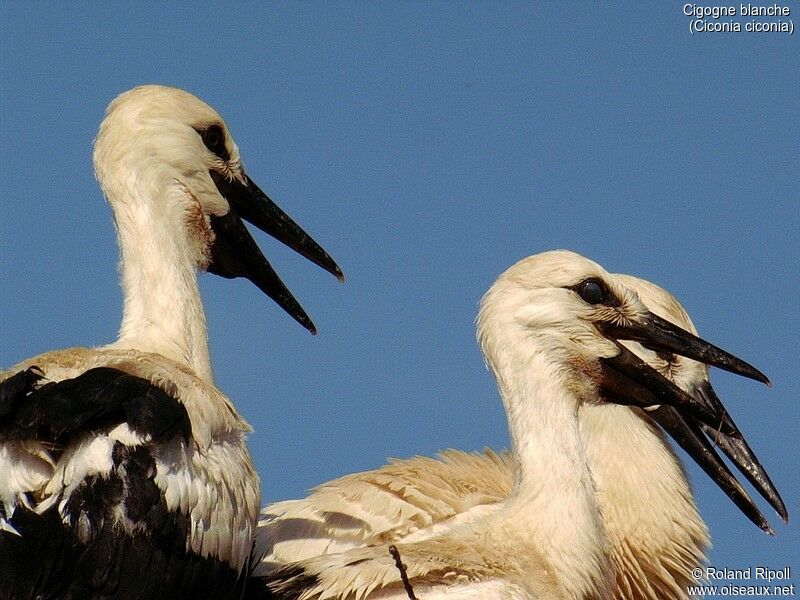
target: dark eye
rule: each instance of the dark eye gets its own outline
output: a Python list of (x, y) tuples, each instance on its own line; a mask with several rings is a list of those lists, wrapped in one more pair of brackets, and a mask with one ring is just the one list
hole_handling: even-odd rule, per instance
[(227, 160), (227, 151), (224, 142), (224, 136), (221, 127), (218, 125), (212, 125), (202, 132), (202, 138), (205, 145), (208, 149), (216, 155), (225, 160)]
[(580, 297), (586, 302), (593, 305), (603, 303), (607, 296), (606, 286), (599, 280), (594, 278), (590, 278), (582, 282), (575, 288)]

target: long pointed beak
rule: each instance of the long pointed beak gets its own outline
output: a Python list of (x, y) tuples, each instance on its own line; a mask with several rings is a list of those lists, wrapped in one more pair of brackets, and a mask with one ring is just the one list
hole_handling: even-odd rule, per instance
[(618, 344), (619, 353), (613, 357), (600, 359), (601, 368), (599, 382), (601, 393), (606, 400), (617, 404), (630, 405), (642, 408), (665, 405), (680, 409), (694, 418), (715, 428), (723, 426), (720, 414), (702, 402), (698, 401), (626, 348)]
[[(691, 419), (685, 418), (678, 409), (668, 406), (660, 406), (648, 413), (684, 450), (691, 457), (750, 520), (767, 534), (774, 535), (774, 531), (753, 500), (724, 463), (702, 430), (703, 425), (699, 425)], [(741, 469), (741, 462), (733, 461)], [(757, 468), (762, 468), (756, 459)]]
[[(649, 408), (648, 413), (695, 461), (752, 522), (769, 534), (774, 533), (759, 509), (716, 452), (711, 442), (722, 450), (785, 521), (789, 518), (785, 505), (774, 485), (708, 381), (687, 392), (676, 393), (670, 386), (677, 387), (650, 367), (630, 351), (625, 350), (616, 357), (601, 360), (605, 376), (601, 381), (601, 393), (612, 402)], [(604, 334), (614, 338), (635, 341), (654, 352), (670, 352), (771, 385), (769, 379), (753, 366), (653, 313), (647, 312), (635, 323), (623, 325), (599, 324)], [(632, 385), (625, 383), (620, 371), (638, 380)]]
[(313, 334), (317, 332), (313, 323), (263, 255), (242, 221), (243, 218), (343, 281), (345, 276), (333, 259), (298, 225), (270, 199), (265, 195), (247, 175), (243, 183), (237, 180), (229, 181), (224, 175), (211, 171), (211, 176), (221, 195), (226, 198), (231, 208), (227, 215), (220, 217), (211, 216), (211, 225), (216, 237), (211, 248), (211, 261), (207, 271), (227, 278), (244, 277), (250, 280), (263, 292), (278, 303), (285, 311)]
[(775, 486), (764, 468), (749, 446), (743, 435), (730, 416), (708, 380), (704, 382), (689, 393), (694, 397), (702, 399), (713, 411), (721, 414), (731, 432), (727, 433), (710, 427), (704, 423), (698, 425), (711, 441), (726, 454), (731, 461), (778, 514), (784, 522), (788, 522), (788, 514), (785, 504)]
[(597, 326), (610, 337), (638, 342), (645, 347), (656, 352), (671, 352), (758, 381), (771, 386), (769, 379), (753, 366), (742, 360), (664, 319), (646, 310), (637, 321), (621, 325), (604, 323)]

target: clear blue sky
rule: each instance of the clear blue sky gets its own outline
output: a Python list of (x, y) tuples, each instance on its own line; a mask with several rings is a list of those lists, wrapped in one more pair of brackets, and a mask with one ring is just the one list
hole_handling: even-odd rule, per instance
[[(431, 454), (442, 448), (506, 447), (506, 424), (494, 386), (475, 344), (473, 321), (480, 296), (499, 273), (523, 256), (554, 248), (573, 248), (613, 270), (643, 276), (672, 290), (686, 305), (703, 336), (754, 363), (772, 378), (774, 389), (716, 371), (714, 385), (780, 488), (793, 520), (787, 527), (762, 503), (779, 535), (771, 540), (754, 527), (692, 463), (688, 467), (702, 512), (714, 536), (713, 566), (792, 568), (799, 582), (800, 515), (798, 473), (800, 294), (800, 51), (798, 34), (690, 34), (680, 3), (625, 4), (357, 3), (160, 4), (141, 11), (132, 3), (0, 4), (0, 173), (2, 180), (0, 366), (55, 347), (102, 344), (114, 340), (121, 312), (116, 243), (110, 213), (92, 176), (91, 144), (106, 105), (117, 94), (140, 83), (163, 83), (188, 89), (214, 106), (228, 121), (252, 178), (332, 253), (348, 276), (345, 286), (264, 235), (257, 239), (318, 326), (319, 336), (311, 337), (247, 282), (201, 276), (217, 382), (256, 428), (250, 440), (266, 501), (296, 497), (315, 484), (350, 471), (379, 466), (388, 456)], [(800, 6), (791, 3), (797, 26)]]

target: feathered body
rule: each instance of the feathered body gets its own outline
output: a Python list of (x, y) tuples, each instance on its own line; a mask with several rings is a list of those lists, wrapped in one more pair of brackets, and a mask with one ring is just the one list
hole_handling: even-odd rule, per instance
[[(0, 447), (0, 471), (4, 473), (0, 494), (4, 516), (3, 563), (10, 571), (0, 589), (16, 598), (62, 586), (57, 597), (91, 597), (101, 591), (114, 597), (163, 597), (191, 592), (200, 598), (231, 591), (244, 585), (259, 506), (259, 482), (245, 443), (250, 428), (220, 391), (186, 368), (160, 355), (133, 350), (72, 349), (44, 354), (18, 364), (0, 377), (33, 369), (42, 376), (18, 402), (19, 409), (4, 416), (3, 443)], [(23, 575), (30, 550), (14, 552), (15, 543), (28, 543), (28, 536), (43, 536), (48, 546), (60, 538), (64, 547), (52, 549), (75, 579), (64, 585), (62, 574), (44, 581), (42, 590)], [(98, 577), (98, 563), (121, 573)], [(62, 431), (50, 436), (53, 420)], [(96, 590), (91, 577), (103, 581)], [(38, 403), (39, 410), (31, 415), (30, 408)], [(16, 581), (11, 591), (3, 586)], [(24, 511), (28, 518), (19, 526)], [(145, 570), (147, 576), (132, 576)]]
[[(501, 515), (520, 478), (516, 452), (497, 453), (488, 449), (479, 454), (448, 450), (436, 458), (420, 457), (393, 461), (378, 469), (350, 475), (319, 485), (306, 499), (278, 502), (265, 508), (259, 526), (256, 551), (265, 557), (256, 571), (271, 580), (291, 566), (307, 565), (305, 572), (322, 573), (331, 583), (318, 597), (345, 598), (335, 560), (323, 565), (321, 555), (342, 553), (353, 560), (353, 571), (362, 568), (355, 558), (359, 548), (397, 545), (411, 575), (420, 559), (405, 549), (421, 542), (445, 539), (470, 524)], [(698, 511), (684, 469), (661, 430), (646, 411), (634, 407), (592, 402), (583, 404), (578, 411), (580, 437), (593, 481), (599, 513), (607, 541), (612, 574), (608, 597), (623, 600), (687, 599), (687, 586), (695, 582), (692, 571), (703, 563), (710, 535)], [(608, 276), (628, 291), (619, 290), (619, 295), (632, 294), (654, 313), (695, 334), (696, 330), (682, 306), (671, 294), (649, 282), (626, 275)], [(676, 354), (656, 353), (635, 342), (620, 341), (662, 374), (687, 391), (707, 382), (708, 366)], [(526, 546), (510, 535), (503, 551), (515, 560), (529, 552), (541, 552), (540, 539)], [(456, 588), (428, 588), (424, 575), (418, 577), (417, 597), (459, 597)], [(387, 571), (387, 577), (368, 598), (406, 597)], [(465, 597), (504, 597), (500, 591), (465, 587)], [(312, 597), (309, 586), (295, 586), (300, 592), (279, 597)], [(472, 579), (492, 588), (491, 578), (470, 570)], [(455, 572), (462, 562), (457, 551), (450, 564)], [(474, 552), (483, 552), (487, 545), (476, 541)], [(532, 597), (559, 597), (557, 587), (548, 594)], [(559, 503), (559, 493), (541, 493)], [(554, 463), (545, 468), (558, 469)]]
[(311, 332), (315, 327), (261, 253), (242, 221), (243, 217), (342, 279), (341, 272), (329, 256), (258, 188), (243, 171), (238, 149), (223, 120), (211, 107), (185, 91), (150, 84), (124, 93), (110, 104), (94, 145), (95, 173), (114, 214), (120, 246), (124, 307), (119, 339), (101, 348), (74, 348), (50, 352), (23, 361), (0, 375), (0, 578), (0, 598), (239, 598), (245, 589), (259, 508), (260, 488), (245, 441), (251, 429), (226, 396), (214, 386), (205, 317), (196, 279), (200, 269), (228, 278), (247, 277)]

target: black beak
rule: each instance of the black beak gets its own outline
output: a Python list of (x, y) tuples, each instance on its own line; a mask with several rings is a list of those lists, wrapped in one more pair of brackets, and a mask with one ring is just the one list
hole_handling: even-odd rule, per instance
[(767, 533), (773, 535), (773, 531), (755, 504), (732, 474), (714, 449), (712, 443), (722, 450), (780, 516), (784, 522), (788, 522), (788, 513), (785, 505), (772, 481), (717, 396), (709, 382), (705, 381), (690, 394), (720, 414), (731, 433), (724, 432), (696, 421), (675, 408), (663, 406), (648, 413), (698, 464), (749, 519)]
[[(721, 459), (707, 436), (710, 430), (707, 426), (682, 415), (680, 410), (669, 406), (660, 406), (648, 413), (685, 451), (752, 522), (769, 535), (774, 535), (774, 531), (755, 503)], [(766, 483), (760, 484), (754, 483), (755, 487), (770, 503), (784, 520), (789, 520), (784, 504), (763, 468), (747, 447), (748, 455), (733, 456), (726, 452), (737, 467), (753, 482), (748, 473), (755, 472)], [(717, 440), (726, 440), (737, 439), (746, 446), (743, 438), (714, 431), (712, 439), (721, 448), (726, 448)], [(737, 427), (736, 434), (741, 435)]]
[(275, 301), (290, 315), (313, 334), (317, 332), (314, 324), (265, 258), (242, 221), (246, 220), (283, 243), (343, 281), (344, 277), (340, 268), (321, 247), (246, 176), (244, 184), (237, 180), (229, 181), (224, 175), (211, 171), (211, 176), (220, 193), (228, 202), (231, 208), (228, 214), (221, 217), (211, 216), (211, 225), (216, 237), (211, 248), (211, 261), (207, 271), (228, 278), (244, 277), (250, 280), (263, 292)]
[(721, 449), (774, 509), (784, 522), (788, 522), (788, 513), (784, 502), (765, 470), (745, 440), (743, 435), (731, 418), (709, 381), (705, 381), (691, 392), (692, 396), (703, 399), (715, 412), (719, 412), (732, 431), (730, 435), (709, 427), (705, 424), (700, 424), (700, 427), (706, 435), (717, 447)]
[(703, 402), (699, 402), (626, 348), (618, 344), (619, 353), (613, 357), (600, 359), (601, 368), (599, 382), (601, 394), (608, 401), (618, 404), (631, 405), (643, 408), (665, 405), (679, 409), (694, 418), (715, 428), (720, 426), (721, 416), (715, 411), (708, 408)]
[[(759, 509), (716, 452), (711, 442), (722, 450), (786, 522), (788, 517), (785, 505), (765, 470), (754, 454), (708, 381), (687, 393), (676, 402), (677, 395), (669, 386), (677, 387), (627, 350), (616, 357), (602, 360), (605, 376), (601, 382), (601, 391), (606, 398), (615, 403), (632, 404), (645, 408), (661, 404), (647, 413), (685, 450), (752, 522), (769, 534), (774, 533)], [(747, 363), (652, 313), (647, 313), (639, 323), (624, 326), (604, 324), (600, 327), (605, 334), (618, 339), (632, 340), (653, 351), (673, 353), (753, 379), (769, 385), (769, 378)], [(620, 376), (608, 376), (621, 368), (626, 372), (641, 371), (640, 379), (649, 378), (649, 386), (628, 385)], [(660, 383), (653, 373), (670, 384)], [(670, 400), (661, 402), (653, 401), (660, 397)]]
[(608, 336), (617, 339), (636, 341), (645, 347), (656, 352), (666, 352), (678, 354), (705, 364), (759, 381), (769, 386), (770, 382), (766, 376), (754, 367), (742, 360), (664, 319), (648, 311), (638, 321), (623, 325), (609, 324), (602, 324), (598, 327)]

